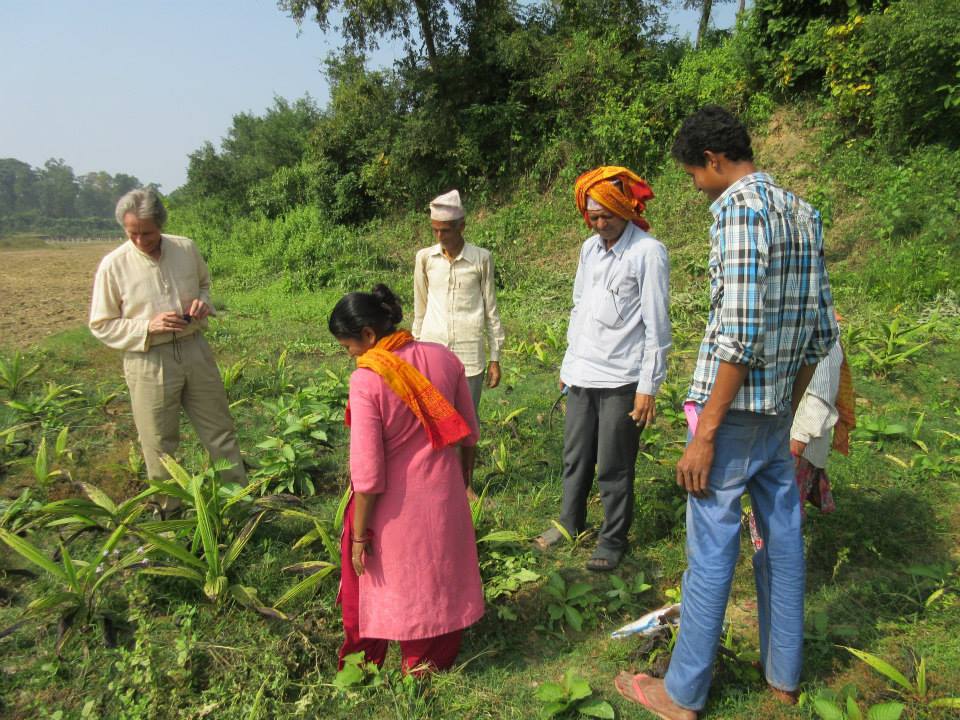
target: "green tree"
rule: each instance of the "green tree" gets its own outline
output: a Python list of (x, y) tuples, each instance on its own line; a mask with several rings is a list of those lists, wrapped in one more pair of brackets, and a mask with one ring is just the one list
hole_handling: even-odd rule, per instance
[(309, 136), (321, 116), (312, 99), (308, 96), (292, 103), (278, 97), (263, 116), (244, 113), (236, 115), (219, 152), (208, 142), (199, 150), (191, 154), (189, 160), (187, 194), (218, 197), (236, 208), (250, 209), (248, 192), (256, 183), (270, 178), (279, 168), (296, 166), (304, 156)]
[(38, 183), (40, 207), (43, 214), (51, 218), (70, 218), (76, 216), (76, 202), (78, 185), (72, 168), (61, 159), (50, 159), (44, 164), (44, 168), (39, 172)]
[[(683, 0), (683, 7), (686, 9), (694, 9), (700, 11), (700, 17), (695, 44), (696, 49), (701, 48), (709, 26), (714, 0)], [(734, 0), (716, 0), (716, 3), (732, 2)], [(740, 10), (743, 10), (742, 0)]]
[(449, 27), (445, 4), (439, 0), (278, 0), (278, 7), (301, 24), (308, 12), (312, 11), (316, 23), (325, 31), (331, 28), (330, 16), (338, 10), (342, 13), (341, 30), (348, 42), (362, 52), (377, 47), (376, 36), (381, 35), (405, 40), (410, 51), (415, 54), (412, 43), (412, 29), (416, 24), (430, 66), (436, 71), (441, 47), (448, 37)]
[(38, 205), (37, 180), (37, 173), (29, 164), (12, 158), (0, 159), (0, 216), (7, 216), (37, 209)]

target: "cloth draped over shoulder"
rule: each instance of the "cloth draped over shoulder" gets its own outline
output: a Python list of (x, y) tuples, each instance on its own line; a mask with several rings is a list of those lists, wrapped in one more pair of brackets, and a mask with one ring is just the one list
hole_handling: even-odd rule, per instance
[[(578, 176), (575, 183), (574, 194), (577, 209), (590, 226), (587, 208), (588, 196), (617, 216), (632, 222), (645, 231), (650, 231), (650, 224), (643, 216), (646, 202), (654, 197), (651, 187), (637, 175), (625, 167), (615, 166), (602, 166)], [(622, 190), (615, 185), (614, 181), (620, 181)]]
[[(414, 414), (426, 431), (432, 447), (438, 449), (454, 444), (471, 434), (470, 427), (453, 406), (418, 369), (396, 355), (394, 351), (415, 340), (407, 330), (400, 330), (380, 339), (375, 346), (357, 358), (357, 367), (369, 369), (384, 379), (390, 388)], [(351, 425), (349, 402), (345, 414), (345, 425)]]
[(832, 447), (839, 452), (845, 455), (849, 455), (849, 440), (851, 431), (856, 427), (855, 412), (855, 397), (850, 368), (847, 362), (846, 354), (844, 352), (840, 372), (839, 386), (835, 403), (839, 417), (834, 427)]

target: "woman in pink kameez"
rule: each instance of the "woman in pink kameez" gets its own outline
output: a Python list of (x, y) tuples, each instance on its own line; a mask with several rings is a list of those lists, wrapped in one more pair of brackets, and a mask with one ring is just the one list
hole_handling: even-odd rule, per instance
[(400, 641), (404, 671), (416, 668), (446, 669), (452, 666), (459, 651), (463, 630), (483, 615), (483, 594), (469, 504), (465, 493), (479, 429), (461, 361), (441, 345), (417, 342), (405, 331), (395, 329), (403, 316), (397, 297), (381, 284), (370, 293), (350, 293), (339, 301), (330, 316), (329, 330), (357, 361), (358, 369), (351, 375), (347, 419), (350, 429), (350, 466), (353, 495), (345, 515), (341, 544), (342, 572), (339, 602), (342, 608), (345, 640), (339, 655), (341, 668), (345, 655), (363, 651), (367, 660), (382, 665), (389, 640)]

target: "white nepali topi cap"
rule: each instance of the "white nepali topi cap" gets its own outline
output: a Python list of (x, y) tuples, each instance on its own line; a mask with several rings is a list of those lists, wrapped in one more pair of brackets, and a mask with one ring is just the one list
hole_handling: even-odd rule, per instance
[(462, 219), (465, 215), (460, 196), (459, 191), (455, 189), (435, 198), (430, 204), (430, 216), (431, 220), (444, 221), (452, 221)]

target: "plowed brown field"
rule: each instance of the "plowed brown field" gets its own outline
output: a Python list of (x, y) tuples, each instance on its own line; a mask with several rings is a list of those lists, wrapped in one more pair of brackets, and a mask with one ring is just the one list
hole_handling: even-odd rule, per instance
[(0, 249), (0, 345), (25, 347), (57, 332), (84, 325), (87, 319), (94, 274), (101, 258), (116, 247), (116, 243), (79, 243), (59, 245), (45, 245), (27, 249)]

